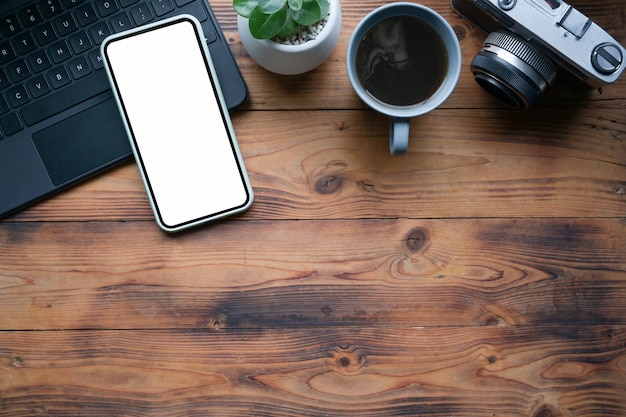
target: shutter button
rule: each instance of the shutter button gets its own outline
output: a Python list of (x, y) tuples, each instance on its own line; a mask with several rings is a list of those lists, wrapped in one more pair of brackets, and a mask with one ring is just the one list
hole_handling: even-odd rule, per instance
[(598, 71), (604, 74), (611, 74), (617, 71), (621, 66), (623, 58), (620, 48), (615, 44), (607, 42), (600, 45), (595, 48), (592, 54), (592, 63), (594, 68)]

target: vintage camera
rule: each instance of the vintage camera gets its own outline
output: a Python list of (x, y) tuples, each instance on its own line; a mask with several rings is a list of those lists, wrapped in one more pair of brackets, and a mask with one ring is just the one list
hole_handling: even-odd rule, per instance
[(515, 108), (526, 108), (535, 104), (547, 88), (555, 82), (572, 93), (580, 93), (615, 82), (624, 70), (625, 48), (600, 27), (576, 9), (561, 0), (451, 0), (452, 8), (488, 34), (481, 51), (476, 55), (471, 64), (471, 69), (478, 84), (498, 99)]

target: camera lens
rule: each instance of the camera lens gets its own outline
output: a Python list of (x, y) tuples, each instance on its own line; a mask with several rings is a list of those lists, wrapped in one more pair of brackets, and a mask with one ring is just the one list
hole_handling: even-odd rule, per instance
[(516, 108), (526, 108), (535, 104), (546, 90), (554, 81), (556, 77), (556, 68), (554, 64), (549, 58), (523, 39), (512, 33), (504, 31), (496, 31), (489, 34), (484, 43), (482, 49), (473, 60), (471, 66), (472, 71), (478, 84), (495, 97), (509, 106)]

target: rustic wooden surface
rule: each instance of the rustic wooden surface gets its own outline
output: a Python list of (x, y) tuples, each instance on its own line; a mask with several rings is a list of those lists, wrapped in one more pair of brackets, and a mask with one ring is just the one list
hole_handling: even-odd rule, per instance
[[(276, 76), (261, 69), (248, 58), (239, 41), (229, 0), (214, 0), (214, 9), (250, 88), (250, 101), (232, 116), (257, 200), (246, 214), (173, 237), (157, 230), (135, 165), (131, 162), (0, 222), (0, 416), (192, 416), (626, 416), (626, 79), (583, 97), (573, 97), (554, 87), (535, 109), (522, 112), (505, 109), (478, 88), (467, 68), (485, 36), (453, 12), (447, 0), (422, 1), (442, 14), (454, 26), (462, 45), (464, 68), (458, 87), (442, 108), (413, 121), (409, 154), (398, 158), (388, 155), (386, 119), (365, 108), (350, 88), (344, 62), (347, 41), (359, 20), (383, 1), (342, 1), (343, 27), (340, 42), (326, 64), (302, 77)], [(626, 7), (623, 0), (571, 0), (573, 4), (626, 45)]]

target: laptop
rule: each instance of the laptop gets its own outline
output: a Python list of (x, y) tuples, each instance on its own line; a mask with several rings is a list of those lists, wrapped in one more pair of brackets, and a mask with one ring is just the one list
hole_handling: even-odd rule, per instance
[(245, 102), (248, 95), (247, 87), (209, 4), (203, 0), (0, 0), (0, 219), (124, 161), (133, 154), (111, 91), (100, 53), (100, 44), (108, 35), (181, 13), (193, 14), (201, 23), (228, 108), (233, 109)]

